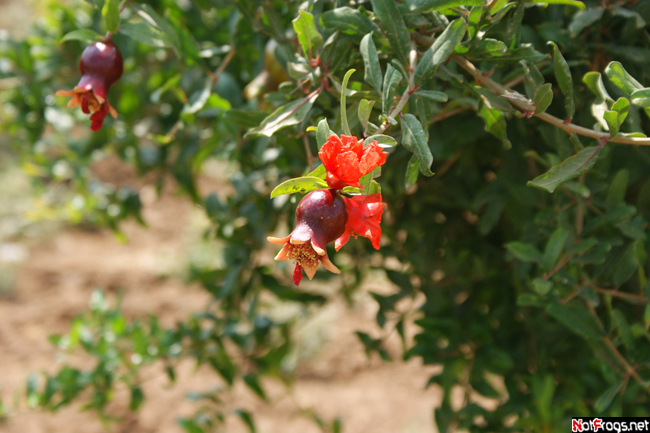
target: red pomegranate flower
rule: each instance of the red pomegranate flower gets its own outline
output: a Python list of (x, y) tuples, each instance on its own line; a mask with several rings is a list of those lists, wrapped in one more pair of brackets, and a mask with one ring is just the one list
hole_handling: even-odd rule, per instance
[(82, 78), (72, 91), (60, 90), (55, 93), (59, 96), (72, 97), (67, 107), (75, 107), (80, 106), (85, 114), (91, 114), (91, 130), (97, 132), (102, 126), (105, 117), (109, 112), (115, 119), (118, 112), (108, 103), (107, 96), (109, 88), (121, 77), (123, 70), (123, 60), (120, 52), (111, 39), (107, 38), (102, 41), (93, 43), (84, 50), (80, 59), (79, 66)]
[(340, 270), (330, 261), (326, 251), (326, 245), (340, 237), (345, 232), (348, 219), (348, 210), (343, 198), (332, 189), (313, 191), (304, 197), (299, 204), (296, 211), (296, 227), (289, 236), (283, 238), (267, 237), (268, 241), (274, 244), (285, 244), (282, 249), (274, 259), (279, 261), (291, 259), (296, 261), (293, 277), (294, 283), (298, 286), (302, 278), (302, 269), (312, 279), (320, 263), (331, 272), (339, 274)]
[(345, 232), (335, 242), (335, 248), (337, 252), (341, 247), (347, 243), (351, 235), (355, 236), (359, 235), (370, 239), (374, 248), (380, 249), (381, 229), (380, 224), (384, 209), (385, 203), (381, 202), (382, 198), (381, 194), (372, 194), (367, 196), (359, 195), (354, 196), (350, 199), (344, 198), (348, 213), (348, 221), (346, 225)]
[(327, 171), (327, 175), (326, 180), (329, 187), (333, 189), (341, 189), (347, 185), (357, 187), (360, 185), (359, 178), (373, 171), (377, 166), (381, 166), (385, 163), (388, 152), (383, 152), (377, 141), (374, 141), (364, 148), (362, 140), (359, 140), (355, 137), (342, 135), (340, 139), (335, 135), (331, 135), (323, 146), (319, 152), (319, 156)]

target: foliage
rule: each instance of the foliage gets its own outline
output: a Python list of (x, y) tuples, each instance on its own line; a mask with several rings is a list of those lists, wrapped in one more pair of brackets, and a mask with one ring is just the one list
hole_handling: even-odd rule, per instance
[[(428, 383), (442, 387), (445, 397), (434, 413), (440, 432), (453, 427), (474, 431), (561, 431), (575, 415), (650, 415), (650, 284), (646, 228), (650, 211), (650, 163), (644, 131), (650, 130), (650, 76), (646, 24), (650, 17), (650, 2), (540, 1), (371, 0), (362, 2), (221, 0), (123, 2), (92, 0), (63, 7), (52, 1), (49, 14), (26, 41), (0, 40), (1, 124), (43, 192), (64, 186), (71, 192), (67, 200), (52, 204), (58, 215), (119, 229), (122, 219), (141, 216), (138, 191), (104, 184), (90, 174), (89, 164), (113, 153), (159, 183), (172, 176), (189, 199), (204, 207), (213, 225), (208, 235), (225, 243), (223, 268), (194, 269), (192, 275), (214, 296), (211, 305), (174, 329), (161, 329), (153, 317), (148, 325), (128, 322), (95, 294), (91, 315), (74, 320), (70, 334), (54, 339), (62, 348), (80, 346), (98, 361), (88, 372), (64, 367), (57, 374), (29, 381), (27, 400), (31, 407), (57, 408), (79, 397), (103, 415), (114, 385), (121, 380), (131, 389), (131, 408), (136, 411), (144, 398), (137, 378), (140, 365), (162, 359), (173, 381), (174, 359), (189, 357), (213, 367), (228, 386), (240, 380), (265, 399), (259, 378), (268, 375), (290, 383), (293, 369), (284, 361), (292, 349), (292, 321), (273, 321), (266, 313), (264, 300), (270, 295), (310, 308), (329, 299), (291, 287), (289, 272), (265, 265), (265, 239), (295, 209), (296, 199), (269, 198), (272, 189), (284, 182), (274, 195), (307, 191), (322, 183), (324, 171), (293, 181), (316, 168), (314, 155), (331, 132), (377, 137), (391, 152), (379, 178), (386, 209), (379, 260), (370, 260), (372, 245), (364, 239), (348, 245), (340, 279), (318, 273), (341, 297), (357, 288), (371, 269), (383, 270), (397, 290), (392, 296), (373, 295), (379, 305), (378, 324), (401, 333), (410, 316), (396, 306), (400, 300), (423, 295), (415, 341), (405, 348), (404, 357), (444, 366)], [(98, 133), (81, 132), (74, 126), (88, 121), (52, 95), (77, 79), (77, 60), (85, 45), (108, 30), (125, 58), (124, 76), (110, 91), (119, 119), (107, 121)], [(237, 170), (231, 179), (233, 192), (202, 195), (195, 183), (204, 162), (212, 159), (231, 161)], [(180, 423), (189, 432), (207, 431), (224, 420), (216, 394), (202, 396), (215, 403)], [(368, 352), (388, 358), (380, 340), (358, 333)], [(460, 409), (450, 404), (453, 389), (461, 389), (465, 400)], [(495, 399), (493, 411), (475, 403), (474, 394)], [(240, 411), (235, 414), (254, 427), (251, 415)], [(339, 421), (322, 426), (338, 432)]]

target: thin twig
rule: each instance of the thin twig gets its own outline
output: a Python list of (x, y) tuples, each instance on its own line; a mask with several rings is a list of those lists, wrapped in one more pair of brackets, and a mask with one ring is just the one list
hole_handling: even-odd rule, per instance
[[(479, 82), (483, 84), (515, 106), (529, 113), (534, 113), (536, 108), (529, 99), (517, 92), (511, 90), (485, 76), (470, 62), (462, 56), (453, 55), (452, 59), (475, 78)], [(609, 141), (623, 144), (638, 145), (650, 145), (650, 138), (626, 137), (621, 136), (611, 137), (609, 133), (605, 133), (586, 128), (570, 123), (565, 123), (565, 121), (547, 113), (538, 113), (533, 115), (569, 133), (574, 133), (600, 140), (605, 139)]]
[(628, 375), (636, 380), (649, 395), (650, 393), (650, 387), (647, 386), (646, 381), (641, 378), (636, 371), (627, 361), (613, 344), (609, 338), (609, 336), (603, 337), (603, 341), (617, 360), (625, 370)]
[[(417, 51), (413, 42), (411, 44), (411, 49), (409, 53), (409, 82), (398, 104), (393, 111), (389, 114), (389, 118), (394, 119), (398, 116), (406, 105), (415, 88), (414, 79), (414, 73), (417, 63)], [(390, 124), (390, 122), (386, 121), (372, 134), (382, 134)]]
[(599, 293), (605, 294), (614, 297), (616, 297), (642, 303), (650, 304), (650, 299), (644, 297), (640, 295), (634, 295), (629, 293), (621, 292), (614, 290), (609, 290), (597, 287), (594, 287), (595, 291)]

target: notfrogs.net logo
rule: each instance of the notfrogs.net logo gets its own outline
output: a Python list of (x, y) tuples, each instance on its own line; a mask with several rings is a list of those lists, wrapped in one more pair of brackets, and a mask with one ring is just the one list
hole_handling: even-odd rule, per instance
[(643, 432), (650, 433), (650, 417), (580, 417), (582, 418), (574, 417), (571, 424), (572, 428), (571, 432), (598, 432), (609, 433), (614, 432), (618, 433), (623, 432)]

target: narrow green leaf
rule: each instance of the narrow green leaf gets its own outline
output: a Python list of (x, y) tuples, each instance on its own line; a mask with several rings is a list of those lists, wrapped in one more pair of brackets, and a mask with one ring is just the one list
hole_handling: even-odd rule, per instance
[(612, 106), (612, 110), (608, 110), (604, 113), (603, 117), (608, 124), (610, 133), (613, 138), (619, 133), (620, 127), (629, 113), (629, 109), (630, 105), (628, 99), (624, 97), (620, 97)]
[(267, 399), (266, 395), (264, 391), (260, 385), (257, 376), (253, 374), (248, 374), (243, 377), (244, 381), (247, 386), (258, 395), (261, 399), (265, 400)]
[(633, 77), (626, 71), (620, 62), (610, 62), (605, 69), (605, 72), (611, 82), (628, 95), (632, 95), (637, 90), (643, 89), (643, 86)]
[(630, 379), (624, 378), (619, 381), (615, 383), (610, 387), (598, 398), (594, 404), (594, 409), (596, 414), (604, 412), (608, 408), (615, 397), (627, 382)]
[(120, 26), (119, 33), (123, 34), (130, 37), (140, 43), (151, 46), (163, 48), (170, 47), (171, 45), (171, 41), (167, 35), (149, 24), (143, 21), (135, 23), (125, 23)]
[(430, 169), (433, 159), (422, 125), (416, 117), (411, 114), (403, 114), (401, 123), (403, 132), (403, 145), (418, 157), (420, 170), (425, 176), (434, 176)]
[(496, 137), (503, 141), (504, 145), (508, 148), (510, 143), (507, 137), (505, 117), (502, 111), (490, 107), (486, 104), (483, 104), (478, 114), (485, 122), (485, 129)]
[(576, 7), (584, 11), (586, 8), (585, 4), (583, 2), (575, 0), (528, 0), (526, 1), (531, 3), (548, 4), (560, 4), (572, 6)]
[(599, 156), (596, 153), (598, 147), (587, 147), (575, 155), (566, 159), (561, 163), (552, 167), (548, 172), (528, 182), (528, 185), (547, 190), (552, 193), (558, 186), (567, 181), (579, 176), (589, 170), (594, 164)]
[(254, 424), (252, 415), (247, 411), (241, 409), (237, 409), (239, 410), (236, 410), (237, 415), (241, 418), (248, 428), (250, 433), (256, 433), (256, 429), (255, 424)]
[(120, 26), (120, 0), (105, 0), (103, 9), (102, 10), (102, 14), (104, 18), (105, 24), (107, 31), (113, 33), (117, 32)]
[(529, 243), (516, 241), (505, 244), (505, 247), (518, 259), (525, 262), (533, 262), (542, 263), (542, 253), (533, 245)]
[(631, 95), (633, 104), (646, 108), (650, 107), (650, 88), (643, 88), (638, 90), (633, 91)]
[(569, 26), (570, 37), (576, 37), (583, 29), (589, 26), (599, 20), (602, 16), (604, 12), (604, 8), (600, 7), (595, 8), (584, 11), (580, 11), (575, 14)]
[(339, 30), (343, 33), (361, 38), (361, 35), (365, 35), (371, 32), (380, 32), (379, 27), (372, 22), (369, 18), (358, 10), (346, 6), (327, 11), (322, 14), (320, 18), (323, 27), (330, 28), (335, 28)]
[(583, 307), (573, 307), (563, 304), (556, 303), (548, 305), (546, 312), (576, 334), (588, 340), (599, 339), (603, 338), (605, 335), (604, 331), (600, 328), (596, 318), (595, 318)]
[(360, 101), (358, 109), (358, 118), (364, 130), (364, 135), (367, 134), (367, 128), (370, 116), (372, 112), (373, 107), (376, 101), (369, 101), (365, 99)]
[(144, 394), (141, 387), (137, 386), (131, 387), (131, 395), (130, 399), (129, 408), (132, 411), (136, 411), (140, 407), (144, 400)]
[(542, 260), (543, 267), (548, 271), (552, 270), (556, 263), (567, 241), (569, 233), (564, 227), (558, 227), (553, 233), (546, 246)]
[(535, 50), (533, 46), (529, 44), (521, 44), (520, 48), (510, 49), (505, 53), (498, 56), (494, 56), (490, 54), (482, 55), (474, 54), (471, 59), (476, 62), (484, 62), (499, 65), (510, 65), (521, 60), (525, 60), (534, 64), (543, 60), (548, 56)]
[(535, 114), (539, 114), (544, 113), (551, 103), (553, 98), (553, 94), (552, 87), (550, 83), (546, 83), (539, 88), (535, 94), (533, 103), (535, 106)]
[(294, 30), (305, 55), (309, 59), (317, 58), (317, 53), (323, 43), (323, 39), (316, 27), (313, 15), (307, 11), (300, 10), (298, 15), (292, 22)]
[(543, 278), (535, 278), (531, 283), (534, 291), (538, 294), (543, 296), (547, 294), (552, 290), (553, 286), (553, 281), (544, 280)]
[(328, 124), (327, 119), (324, 118), (318, 123), (316, 135), (317, 143), (319, 149), (328, 141), (328, 137), (332, 134)]
[(305, 118), (319, 94), (317, 93), (310, 97), (306, 97), (302, 99), (291, 102), (282, 106), (275, 110), (272, 114), (265, 118), (261, 125), (248, 131), (245, 136), (263, 135), (269, 137), (273, 135), (279, 129), (299, 123)]
[(629, 177), (629, 171), (626, 169), (622, 169), (617, 172), (608, 189), (606, 200), (606, 205), (608, 209), (612, 209), (620, 205), (625, 205), (625, 195), (628, 187)]
[(484, 6), (486, 2), (483, 0), (407, 0), (406, 4), (409, 10), (413, 12), (423, 12), (440, 11), (461, 6)]
[(271, 193), (271, 198), (286, 194), (299, 193), (305, 193), (317, 189), (328, 188), (327, 183), (321, 178), (313, 176), (303, 176), (305, 177), (296, 178), (288, 180), (278, 185)]
[(348, 122), (347, 115), (346, 97), (347, 87), (348, 82), (351, 76), (355, 71), (355, 69), (350, 69), (345, 75), (343, 79), (342, 86), (340, 101), (340, 106), (341, 124), (343, 132), (350, 137), (352, 135), (350, 129)]
[(426, 51), (416, 67), (415, 74), (415, 82), (416, 86), (421, 87), (431, 80), (435, 74), (439, 66), (444, 63), (455, 50), (462, 40), (468, 27), (464, 20), (459, 19), (450, 23), (442, 34), (438, 37), (430, 48)]
[(135, 9), (140, 17), (149, 23), (155, 26), (167, 36), (178, 53), (181, 45), (180, 39), (174, 27), (170, 24), (168, 20), (162, 17), (148, 4), (143, 4), (133, 3), (129, 6)]
[(389, 114), (392, 106), (394, 102), (395, 92), (396, 87), (402, 79), (402, 74), (395, 68), (394, 68), (390, 63), (387, 67), (385, 75), (383, 82), (383, 87), (382, 92), (383, 96), (382, 101), (382, 112), (385, 114)]
[(311, 177), (316, 177), (325, 181), (327, 172), (325, 166), (321, 163), (318, 167), (311, 172), (306, 175), (306, 176)]
[(411, 41), (410, 34), (402, 16), (394, 0), (371, 0), (375, 14), (378, 16), (385, 34), (391, 46), (401, 63), (406, 66), (410, 63), (408, 60)]
[(417, 156), (414, 153), (409, 160), (405, 176), (405, 190), (416, 184), (419, 174), (419, 164)]
[(364, 140), (364, 147), (368, 145), (374, 141), (377, 141), (378, 145), (383, 148), (389, 148), (393, 147), (397, 145), (397, 141), (393, 137), (380, 134), (370, 136)]
[(372, 32), (366, 35), (362, 40), (360, 46), (360, 50), (364, 63), (364, 80), (374, 88), (377, 92), (381, 94), (382, 86), (382, 73), (376, 47), (372, 37)]
[(597, 239), (593, 237), (586, 239), (574, 245), (572, 245), (566, 249), (566, 252), (572, 254), (578, 254), (582, 253), (586, 251), (598, 243)]
[(94, 42), (99, 41), (103, 39), (103, 37), (90, 29), (79, 29), (70, 32), (63, 36), (61, 42), (72, 40), (78, 40), (88, 44), (90, 44)]
[(569, 119), (572, 119), (575, 113), (575, 104), (573, 96), (573, 82), (570, 68), (561, 53), (558, 46), (553, 42), (549, 42), (547, 43), (553, 47), (553, 52), (554, 72), (560, 88), (565, 97), (565, 108)]
[(422, 97), (433, 100), (434, 101), (443, 103), (448, 101), (448, 95), (442, 92), (429, 90), (417, 90), (414, 94), (414, 95)]
[(612, 312), (612, 323), (619, 333), (622, 341), (626, 348), (629, 353), (634, 350), (634, 338), (631, 331), (630, 326), (624, 314), (618, 309), (614, 309)]

